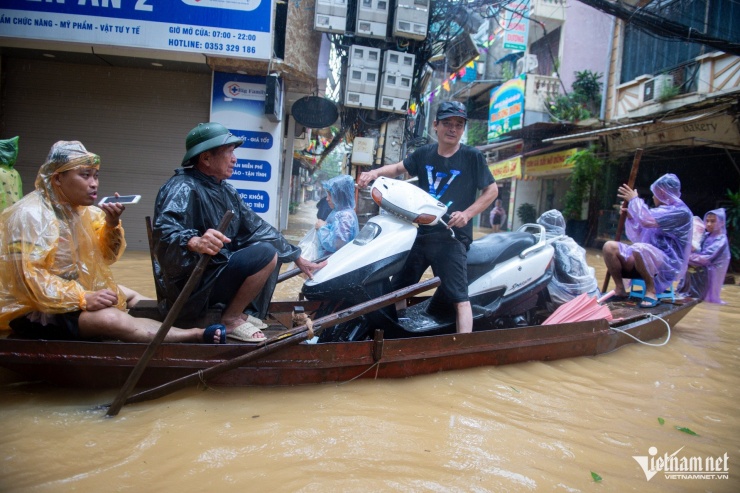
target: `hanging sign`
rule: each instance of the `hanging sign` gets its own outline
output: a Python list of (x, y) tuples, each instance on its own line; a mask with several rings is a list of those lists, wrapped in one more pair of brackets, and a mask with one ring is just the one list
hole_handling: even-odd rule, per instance
[(489, 107), (488, 140), (490, 142), (496, 139), (503, 134), (512, 130), (521, 129), (523, 125), (524, 101), (525, 81), (523, 73), (522, 75), (506, 82), (497, 88), (491, 91)]
[(322, 97), (314, 96), (307, 96), (300, 99), (293, 104), (291, 109), (291, 113), (296, 122), (306, 127), (319, 129), (329, 127), (338, 120), (338, 110), (336, 104), (330, 100)]

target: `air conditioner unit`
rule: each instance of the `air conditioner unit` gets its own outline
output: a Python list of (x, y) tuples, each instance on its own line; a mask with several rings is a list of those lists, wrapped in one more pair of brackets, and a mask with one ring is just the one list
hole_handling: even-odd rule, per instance
[(479, 54), (476, 43), (470, 34), (463, 33), (452, 39), (447, 49), (446, 55), (448, 68), (452, 70), (458, 70), (477, 58)]
[(666, 74), (662, 74), (660, 75), (648, 80), (643, 84), (642, 99), (643, 103), (653, 102), (658, 99), (665, 88), (673, 85), (673, 76)]
[(517, 77), (523, 73), (530, 73), (538, 68), (538, 59), (536, 55), (532, 54), (528, 54), (516, 61), (516, 67), (515, 72)]

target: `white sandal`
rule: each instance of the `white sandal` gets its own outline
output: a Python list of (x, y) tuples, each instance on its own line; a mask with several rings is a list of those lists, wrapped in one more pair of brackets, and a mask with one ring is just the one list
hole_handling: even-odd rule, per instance
[(244, 342), (263, 342), (267, 339), (265, 335), (255, 337), (255, 333), (261, 332), (261, 329), (248, 322), (244, 322), (244, 323), (235, 328), (232, 332), (228, 333), (226, 337)]
[(268, 327), (268, 325), (258, 318), (251, 315), (247, 314), (247, 322), (250, 323), (256, 327), (260, 329), (264, 329)]

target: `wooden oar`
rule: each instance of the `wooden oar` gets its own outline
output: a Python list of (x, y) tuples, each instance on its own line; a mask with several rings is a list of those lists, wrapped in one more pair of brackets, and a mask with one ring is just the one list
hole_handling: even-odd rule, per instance
[(353, 319), (370, 312), (438, 286), (441, 282), (437, 276), (433, 278), (396, 291), (364, 303), (359, 304), (313, 321), (313, 332), (305, 325), (294, 328), (269, 340), (261, 348), (217, 364), (211, 367), (174, 380), (162, 385), (136, 394), (128, 398), (125, 403), (129, 404), (158, 398), (180, 389), (188, 385), (204, 382), (211, 378), (255, 360), (288, 346), (297, 344), (321, 333), (323, 329)]
[[(639, 167), (640, 162), (643, 150), (642, 148), (637, 148), (635, 153), (629, 178), (627, 185), (632, 189), (634, 189), (634, 185)], [(622, 232), (624, 228), (626, 219), (626, 211), (621, 212), (616, 232), (614, 241), (619, 242), (621, 239)], [(606, 294), (610, 279), (610, 273), (607, 271), (601, 292)], [(628, 201), (624, 200), (621, 207), (625, 209), (628, 207)]]
[[(179, 295), (153, 339), (132, 371), (127, 380), (108, 409), (106, 416), (116, 416), (139, 380), (149, 362), (179, 315), (194, 288), (198, 283), (211, 257), (210, 255), (202, 254), (196, 266)], [(225, 230), (234, 215), (233, 211), (227, 210), (217, 228), (221, 233)]]

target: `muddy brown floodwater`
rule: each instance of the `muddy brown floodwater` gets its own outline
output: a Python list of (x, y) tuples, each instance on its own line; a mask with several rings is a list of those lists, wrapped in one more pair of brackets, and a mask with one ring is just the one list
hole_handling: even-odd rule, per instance
[[(128, 491), (219, 492), (267, 491), (276, 492), (497, 492), (544, 491), (563, 492), (740, 491), (740, 420), (738, 413), (740, 374), (740, 287), (724, 286), (722, 294), (728, 305), (701, 304), (685, 317), (662, 348), (633, 344), (607, 355), (463, 370), (401, 380), (368, 380), (290, 388), (191, 388), (155, 401), (125, 407), (116, 419), (105, 419), (97, 405), (111, 401), (117, 392), (69, 390), (23, 380), (8, 372), (0, 371), (0, 492)], [(670, 479), (662, 472), (648, 479), (637, 460), (662, 459), (675, 453), (675, 459), (713, 462), (721, 475), (708, 479)], [(122, 283), (153, 296), (153, 287), (147, 254), (129, 251), (114, 272)], [(275, 299), (294, 299), (301, 282), (297, 279), (281, 288)], [(601, 284), (605, 274), (599, 252), (591, 250), (588, 258)], [(596, 485), (591, 472), (603, 479)]]

